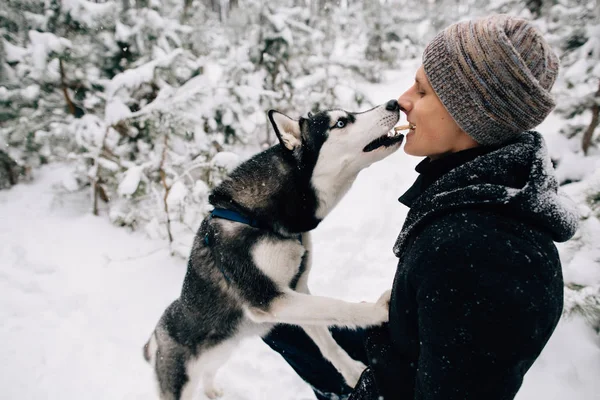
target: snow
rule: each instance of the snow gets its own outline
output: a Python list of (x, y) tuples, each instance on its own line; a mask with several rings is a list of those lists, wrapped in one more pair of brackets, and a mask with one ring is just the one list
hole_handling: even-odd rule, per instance
[(33, 101), (38, 98), (40, 93), (40, 89), (39, 85), (32, 84), (34, 85), (30, 85), (25, 88), (21, 90), (21, 95), (26, 99), (30, 101)]
[(230, 108), (226, 109), (224, 115), (223, 113), (222, 119), (221, 121), (222, 125), (231, 125), (234, 121), (234, 115)]
[[(31, 43), (29, 49), (35, 69), (36, 76), (40, 76), (44, 73), (48, 63), (48, 58), (51, 53), (61, 54), (67, 49), (72, 47), (71, 41), (48, 32), (40, 32), (31, 30), (28, 35)], [(13, 55), (15, 49), (13, 46)]]
[(72, 127), (76, 140), (78, 144), (85, 147), (89, 145), (92, 145), (98, 148), (101, 147), (105, 137), (107, 128), (103, 121), (95, 115), (87, 114), (75, 122)]
[(143, 167), (139, 166), (133, 166), (127, 170), (123, 179), (120, 183), (118, 189), (118, 193), (123, 196), (129, 196), (135, 193), (142, 178)]
[(117, 21), (115, 25), (115, 39), (122, 42), (126, 42), (133, 33), (131, 28), (124, 24), (119, 21)]
[(237, 166), (241, 160), (237, 154), (230, 152), (224, 151), (218, 153), (212, 158), (211, 162), (211, 166), (224, 169), (229, 172), (233, 170)]
[(284, 15), (276, 14), (266, 14), (267, 19), (273, 26), (275, 30), (278, 34), (290, 47), (294, 45), (292, 33), (287, 25), (286, 17)]
[(22, 62), (27, 53), (27, 49), (22, 48), (18, 46), (12, 44), (6, 40), (2, 39), (5, 53), (6, 61), (12, 63)]
[(111, 99), (121, 88), (134, 89), (145, 83), (149, 83), (154, 79), (155, 68), (168, 65), (177, 57), (182, 54), (183, 50), (177, 49), (161, 58), (149, 62), (137, 68), (129, 69), (116, 75), (110, 82), (106, 90), (108, 99)]
[(600, 350), (597, 334), (585, 324), (581, 317), (561, 321), (550, 341), (530, 371), (525, 377), (523, 385), (515, 400), (583, 399), (588, 400), (597, 399), (600, 392), (600, 382), (597, 378), (600, 371)]
[(104, 169), (115, 172), (119, 171), (120, 167), (119, 164), (116, 163), (112, 161), (102, 157), (98, 157), (97, 159), (98, 165), (102, 167)]
[(125, 104), (118, 98), (113, 98), (106, 104), (105, 115), (105, 120), (106, 124), (111, 125), (115, 124), (124, 119), (128, 118), (131, 114), (129, 107)]
[(23, 16), (27, 22), (28, 26), (34, 29), (41, 31), (47, 30), (48, 16), (44, 15), (41, 15), (26, 11), (24, 11)]
[(572, 66), (568, 68), (567, 72), (565, 74), (565, 79), (571, 82), (575, 83), (580, 81), (587, 76), (588, 69), (590, 65), (589, 61), (585, 59), (580, 59), (575, 62)]
[[(167, 242), (111, 225), (105, 216), (94, 217), (90, 212), (90, 191), (67, 193), (58, 189), (69, 175), (69, 165), (54, 164), (37, 170), (35, 180), (0, 193), (0, 321), (0, 360), (0, 386), (5, 399), (118, 400), (156, 399), (151, 370), (142, 357), (142, 347), (164, 309), (180, 292), (187, 260), (170, 256)], [(414, 168), (419, 160), (399, 152), (362, 172), (348, 194), (314, 232), (314, 263), (309, 284), (313, 293), (355, 301), (374, 300), (391, 285), (397, 261), (391, 250), (408, 210), (396, 200), (416, 179)], [(518, 400), (597, 400), (600, 389), (600, 346), (598, 335), (578, 317), (562, 320), (543, 353), (525, 378)], [(223, 400), (257, 400), (261, 399), (302, 400), (314, 398), (310, 390), (281, 358), (258, 339), (244, 341), (217, 376), (217, 383), (225, 389)], [(382, 103), (399, 95), (414, 79), (415, 64), (408, 63), (403, 71), (386, 71), (382, 85), (360, 84), (361, 89), (369, 94), (373, 103)], [(140, 182), (142, 170), (130, 168), (118, 189), (122, 194), (132, 194)], [(219, 166), (227, 167), (234, 164), (234, 156), (220, 152)], [(90, 135), (104, 132), (99, 121), (89, 121)], [(208, 189), (201, 185), (194, 188), (194, 195), (205, 196)]]
[(110, 24), (111, 20), (115, 20), (115, 15), (117, 11), (116, 3), (111, 1), (100, 4), (83, 0), (63, 0), (61, 5), (69, 14), (72, 19), (84, 26), (91, 28), (97, 28), (102, 26), (105, 24)]
[(197, 180), (194, 185), (193, 190), (193, 195), (196, 200), (200, 202), (204, 202), (207, 201), (209, 195), (210, 189), (207, 184), (203, 181), (201, 180)]
[(563, 186), (565, 192), (569, 197), (573, 199), (578, 206), (579, 212), (583, 218), (580, 224), (579, 230), (573, 240), (564, 244), (561, 253), (563, 260), (563, 272), (565, 281), (571, 283), (584, 286), (591, 286), (600, 285), (600, 270), (597, 263), (600, 258), (600, 248), (598, 244), (600, 236), (600, 220), (594, 217), (594, 213), (588, 205), (586, 199), (590, 196), (596, 193), (600, 184), (600, 168), (596, 168), (592, 174), (584, 181), (578, 182)]
[(184, 183), (180, 181), (176, 181), (171, 187), (169, 191), (169, 194), (167, 198), (167, 204), (171, 207), (183, 205), (185, 197), (188, 195), (188, 190)]
[(556, 171), (556, 175), (559, 182), (574, 181), (578, 181), (583, 179), (592, 171), (600, 169), (600, 157), (588, 157), (584, 158), (574, 153), (564, 152)]
[(74, 174), (69, 171), (65, 171), (60, 182), (63, 188), (70, 192), (75, 192), (79, 189), (79, 185)]

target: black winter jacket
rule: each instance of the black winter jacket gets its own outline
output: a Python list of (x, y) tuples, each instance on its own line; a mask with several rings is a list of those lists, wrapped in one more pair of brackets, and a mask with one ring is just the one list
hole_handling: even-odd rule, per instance
[(425, 160), (416, 168), (421, 174), (413, 186), (400, 200), (411, 208), (394, 248), (399, 261), (392, 292), (389, 324), (369, 332), (367, 343), (370, 364), (350, 399), (419, 400), (498, 400), (513, 399), (522, 383), (523, 377), (540, 353), (558, 323), (563, 306), (563, 284), (560, 260), (553, 241), (566, 241), (575, 233), (578, 217), (571, 202), (557, 194), (557, 185), (542, 136), (535, 132), (527, 132), (514, 141), (499, 148), (478, 148), (456, 153), (434, 161)]

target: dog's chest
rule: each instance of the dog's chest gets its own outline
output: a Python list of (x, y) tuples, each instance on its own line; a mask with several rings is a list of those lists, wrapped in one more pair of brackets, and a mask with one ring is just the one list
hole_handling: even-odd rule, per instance
[(288, 287), (298, 272), (302, 263), (302, 259), (306, 252), (305, 247), (297, 240), (283, 240), (263, 239), (255, 244), (252, 249), (251, 254), (254, 263), (263, 273), (281, 287)]

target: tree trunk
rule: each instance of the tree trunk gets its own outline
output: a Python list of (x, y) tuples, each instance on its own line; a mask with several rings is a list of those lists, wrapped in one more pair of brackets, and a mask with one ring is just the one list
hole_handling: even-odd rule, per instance
[(218, 15), (219, 19), (220, 22), (224, 22), (222, 21), (221, 4), (221, 0), (210, 0), (209, 3), (211, 11), (212, 11)]
[(76, 115), (76, 108), (69, 95), (67, 88), (65, 73), (64, 67), (62, 59), (59, 59), (59, 63), (61, 79), (61, 85), (64, 97), (68, 107), (69, 111), (70, 114), (75, 115)]
[[(5, 71), (6, 56), (6, 52), (4, 48), (4, 41), (0, 39), (0, 85), (6, 84), (8, 81), (8, 74), (6, 70)], [(5, 80), (7, 81), (5, 84)]]
[(538, 18), (540, 17), (542, 13), (543, 1), (541, 0), (526, 0), (526, 6), (527, 8), (531, 13), (534, 18)]
[(310, 3), (313, 5), (313, 9), (314, 15), (323, 15), (327, 13), (327, 11), (331, 6), (332, 1), (330, 0), (314, 0)]
[(598, 102), (600, 95), (600, 82), (598, 89), (594, 97), (594, 104), (592, 107), (592, 119), (588, 127), (583, 136), (582, 141), (582, 150), (586, 156), (591, 145), (593, 136), (596, 129), (599, 123), (600, 111), (600, 106)]
[(180, 21), (183, 24), (186, 20), (188, 16), (188, 12), (190, 7), (192, 4), (193, 0), (184, 0), (184, 6), (182, 14)]
[(12, 186), (17, 184), (22, 168), (4, 151), (0, 149), (0, 190), (9, 188)]

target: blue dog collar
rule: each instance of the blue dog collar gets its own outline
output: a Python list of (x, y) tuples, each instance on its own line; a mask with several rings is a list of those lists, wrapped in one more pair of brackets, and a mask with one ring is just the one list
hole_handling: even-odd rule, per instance
[(211, 218), (216, 217), (225, 219), (246, 224), (256, 228), (258, 228), (259, 224), (257, 220), (252, 219), (248, 218), (241, 214), (236, 211), (218, 208), (216, 208), (210, 213)]

